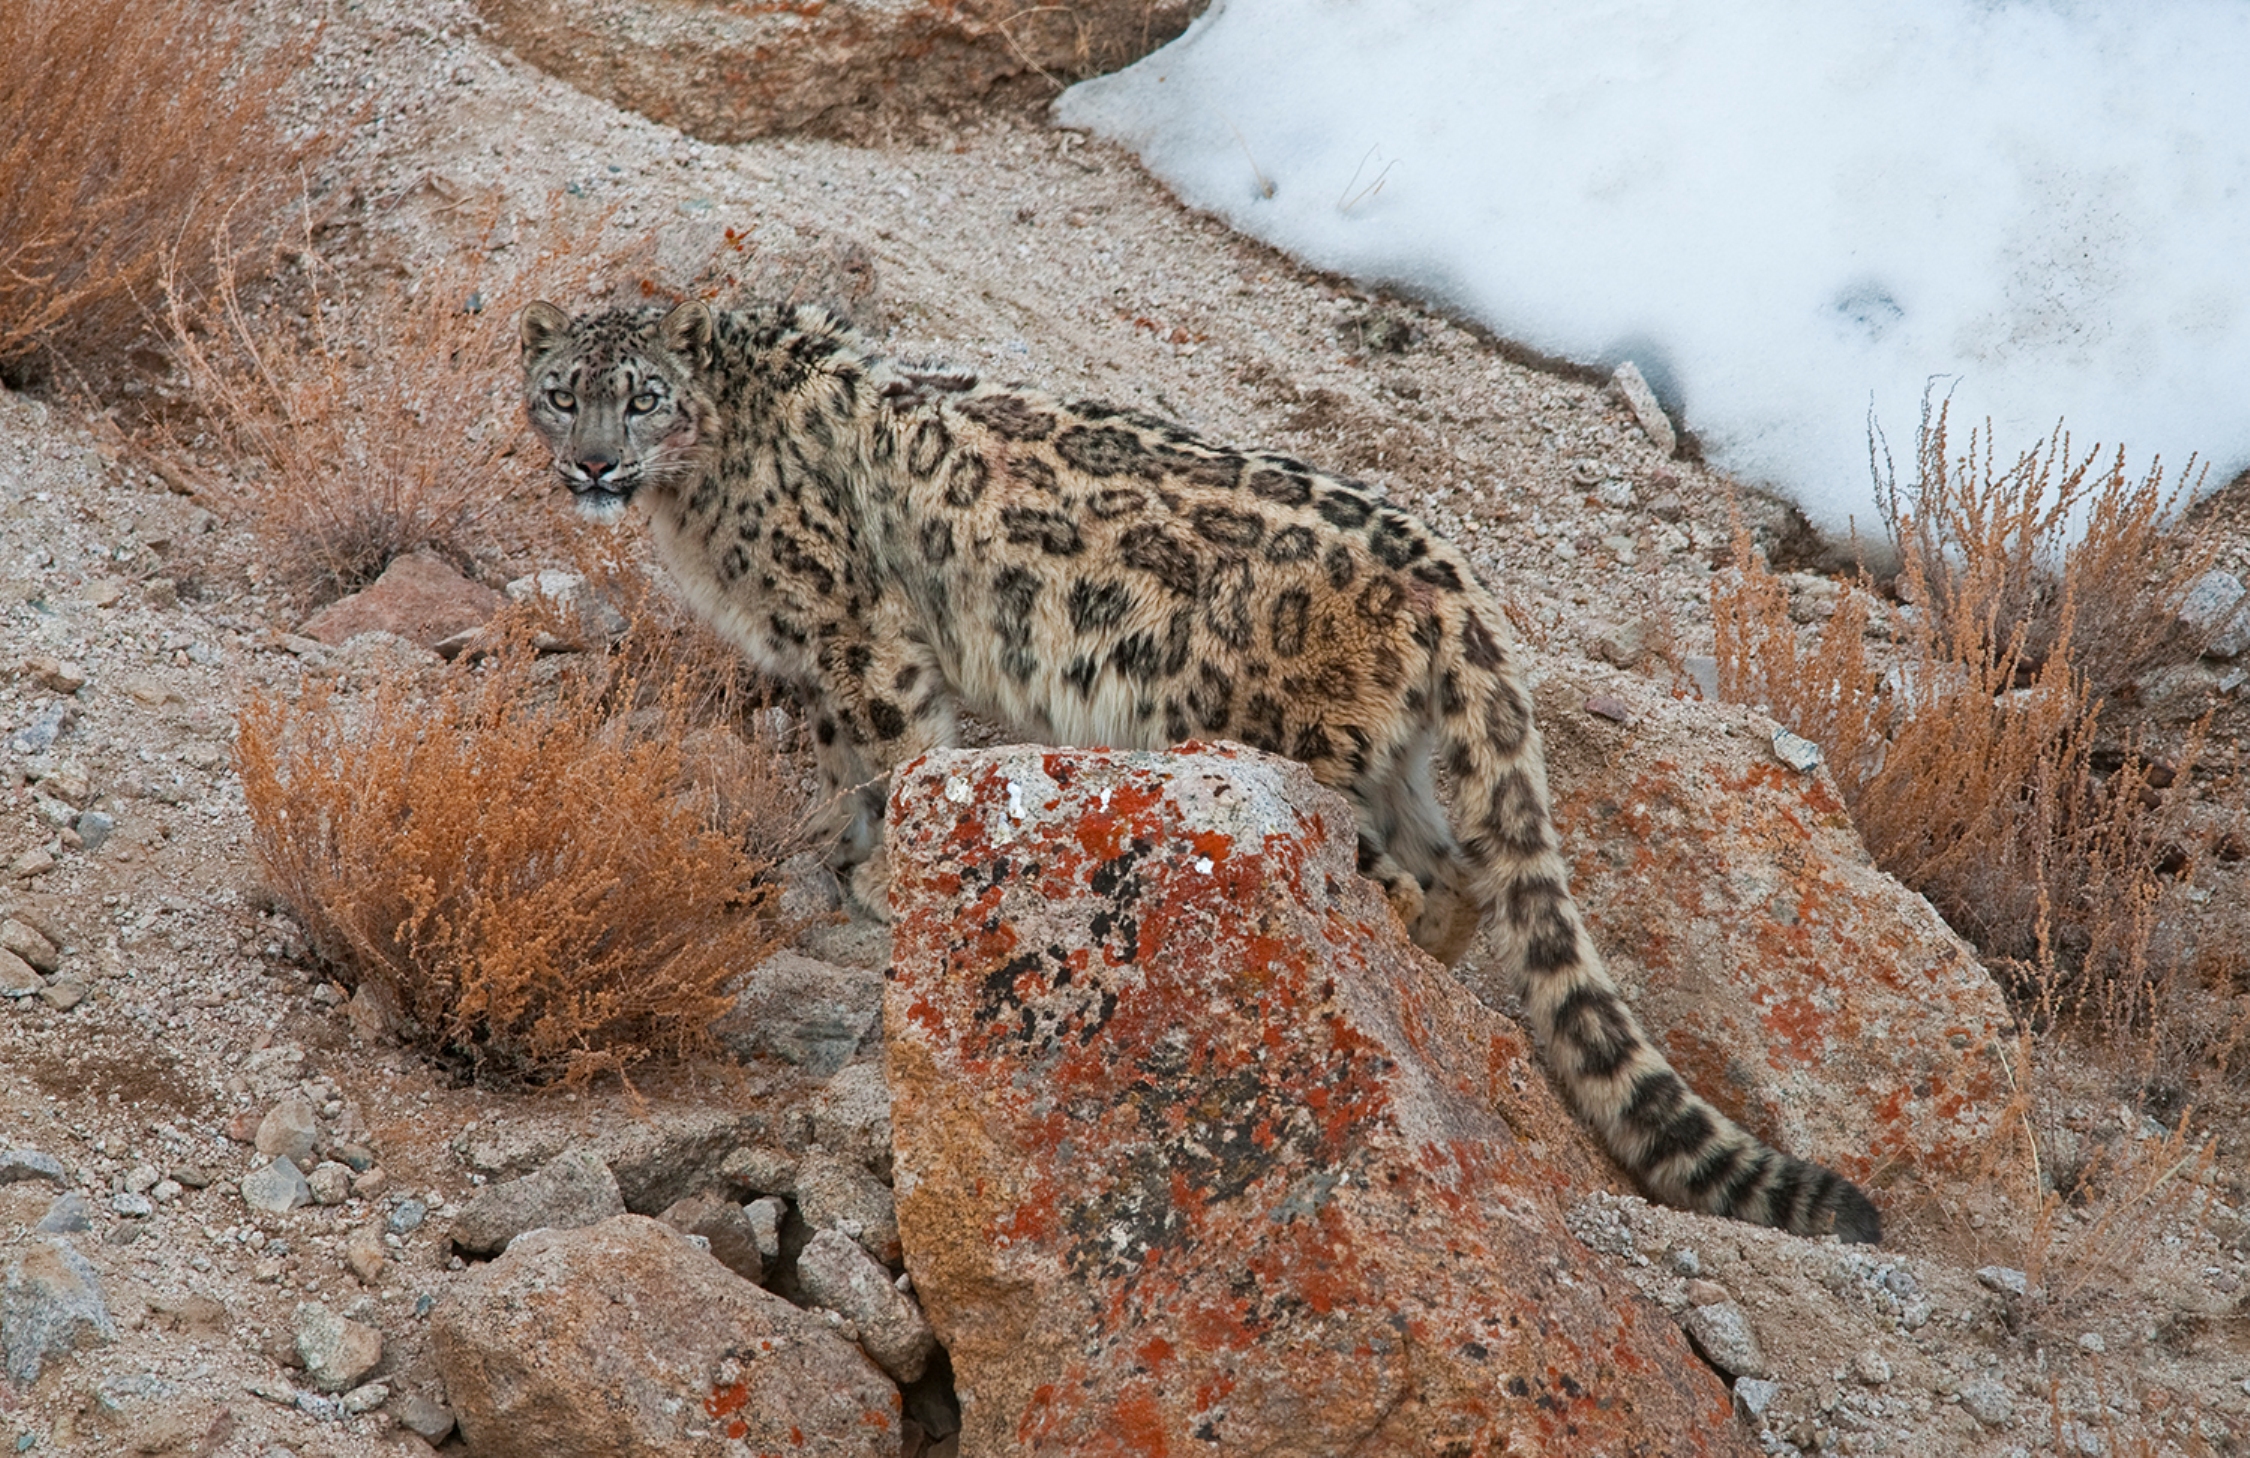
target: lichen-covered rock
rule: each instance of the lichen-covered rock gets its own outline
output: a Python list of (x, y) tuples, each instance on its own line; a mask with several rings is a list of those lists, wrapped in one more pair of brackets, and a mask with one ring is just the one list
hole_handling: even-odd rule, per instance
[(915, 1289), (950, 1355), (963, 1405), (962, 1451), (983, 1454), (1225, 1452), (1316, 1455), (1541, 1452), (1745, 1452), (1724, 1388), (1665, 1316), (1566, 1232), (1559, 1207), (1605, 1176), (1543, 1080), (1524, 1036), (1408, 944), (1379, 892), (1355, 873), (1352, 813), (1300, 767), (1228, 745), (1173, 754), (1017, 749), (932, 754), (896, 776), (890, 817), (896, 959), (885, 1015), (900, 1221)]
[[(1864, 1185), (1880, 1206), (1911, 1206), (1936, 1191), (1958, 1204), (1992, 1137), (2010, 1085), (1996, 1048), (2010, 1022), (2001, 994), (1974, 954), (1927, 902), (1873, 865), (1827, 772), (1786, 769), (1769, 749), (1774, 726), (1741, 707), (1664, 699), (1647, 681), (1575, 663), (1554, 662), (1534, 695), (1547, 744), (1557, 821), (1577, 897), (1612, 972), (1675, 1068), (1728, 1115), (1789, 1153), (1829, 1164)], [(1481, 947), (1458, 970), (1489, 1001), (1504, 993), (1489, 955)], [(1588, 693), (1619, 697), (1632, 710), (1624, 724), (1586, 711)]]
[(436, 1355), (453, 1417), (475, 1458), (546, 1458), (582, 1454), (619, 1458), (734, 1458), (746, 1453), (808, 1454), (823, 1458), (895, 1458), (901, 1447), (900, 1402), (889, 1380), (824, 1318), (803, 1311), (739, 1278), (678, 1232), (653, 1219), (627, 1214), (587, 1228), (532, 1232), (449, 1287), (433, 1316)]

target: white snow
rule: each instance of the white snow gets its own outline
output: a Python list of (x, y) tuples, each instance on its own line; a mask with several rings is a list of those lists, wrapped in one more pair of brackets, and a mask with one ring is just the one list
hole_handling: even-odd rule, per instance
[(1057, 119), (1121, 140), (1185, 200), (1308, 261), (1441, 301), (1538, 350), (1606, 367), (1631, 358), (1721, 467), (1789, 490), (1824, 525), (1872, 519), (1866, 427), (1871, 405), (1906, 465), (1926, 380), (1949, 375), (1956, 424), (1994, 420), (2002, 450), (2032, 445), (2062, 418), (2081, 447), (2099, 440), (2177, 465), (2199, 451), (2221, 480), (2250, 461), (2250, 11), (2242, 0), (1901, 0), (1879, 6), (1800, 0), (1220, 0), (1184, 36), (1124, 72), (1080, 84), (1057, 101)]

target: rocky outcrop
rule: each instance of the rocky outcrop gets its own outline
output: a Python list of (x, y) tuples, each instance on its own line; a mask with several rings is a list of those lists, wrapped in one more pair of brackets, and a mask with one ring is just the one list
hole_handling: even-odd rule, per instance
[(831, 0), (827, 3), (736, 5), (713, 0), (480, 0), (479, 8), (503, 41), (525, 59), (588, 92), (709, 141), (732, 142), (796, 130), (870, 140), (929, 111), (979, 100), (998, 88), (1030, 82), (1051, 94), (1061, 83), (1119, 68), (1174, 38), (1204, 6), (1204, 0), (1085, 0), (1066, 6), (1028, 6), (1008, 0)]
[(962, 1450), (988, 1454), (1225, 1451), (1301, 1454), (1544, 1451), (1744, 1452), (1723, 1387), (1670, 1321), (1565, 1232), (1562, 1205), (1604, 1181), (1599, 1164), (1548, 1090), (1524, 1036), (1407, 943), (1378, 891), (1355, 873), (1352, 813), (1299, 766), (1223, 745), (1172, 755), (1018, 748), (934, 754), (897, 776), (891, 821), (896, 963), (885, 1001), (898, 1205), (910, 1276), (951, 1358), (963, 1405)]
[[(1550, 659), (1534, 697), (1547, 743), (1557, 822), (1578, 898), (1611, 970), (1668, 1056), (1693, 1085), (1746, 1127), (1795, 1154), (1830, 1164), (1867, 1186), (1877, 1203), (1897, 1210), (1930, 1196), (1999, 1200), (1989, 1181), (1972, 1182), (2009, 1095), (2001, 1043), (2011, 1019), (1991, 976), (1927, 902), (1873, 865), (1825, 768), (1792, 770), (1773, 749), (1774, 725), (1740, 706), (1669, 699), (1643, 678)], [(1495, 1004), (1505, 992), (1489, 957), (1479, 952), (1458, 969), (1464, 980)]]
[(889, 1380), (834, 1325), (740, 1279), (685, 1236), (648, 1217), (625, 1215), (585, 1229), (537, 1231), (517, 1239), (503, 1256), (454, 1283), (434, 1313), (435, 1347), (453, 1417), (475, 1458), (552, 1458), (566, 1453), (681, 1458), (778, 1452), (816, 1454), (826, 1458), (894, 1458), (900, 1451), (901, 1403)]

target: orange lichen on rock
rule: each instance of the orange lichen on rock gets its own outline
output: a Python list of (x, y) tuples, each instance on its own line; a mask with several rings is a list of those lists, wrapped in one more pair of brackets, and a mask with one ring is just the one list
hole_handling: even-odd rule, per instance
[[(1611, 969), (1682, 1074), (1736, 1120), (1791, 1152), (1842, 1169), (1893, 1210), (1960, 1194), (1959, 1181), (1976, 1172), (2009, 1096), (1997, 1045), (2011, 1021), (1996, 984), (1926, 901), (1875, 867), (1826, 772), (1790, 770), (1770, 754), (1771, 726), (1742, 733), (1743, 709), (1676, 702), (1616, 724), (1580, 712), (1559, 676), (1542, 687), (1537, 702), (1547, 734), (1557, 822), (1573, 864), (1573, 889)], [(1602, 678), (1602, 690), (1637, 706), (1656, 690), (1623, 674)], [(1463, 974), (1489, 996), (1485, 968), (1472, 957)]]
[(1526, 1039), (1407, 942), (1374, 887), (1355, 874), (1351, 813), (1298, 766), (1225, 744), (1171, 754), (1013, 749), (935, 754), (898, 773), (890, 818), (895, 945), (887, 1045), (901, 1230), (917, 1291), (950, 1352), (964, 1408), (963, 1448), (989, 1454), (1592, 1452), (1684, 1454), (1746, 1452), (1721, 1386), (1662, 1313), (1564, 1230), (1562, 1208), (1605, 1176), (1538, 1074)]

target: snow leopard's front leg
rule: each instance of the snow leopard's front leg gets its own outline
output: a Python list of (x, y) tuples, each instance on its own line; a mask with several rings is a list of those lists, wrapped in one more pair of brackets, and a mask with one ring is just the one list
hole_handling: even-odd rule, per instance
[(957, 704), (934, 651), (911, 633), (903, 615), (878, 611), (869, 621), (843, 627), (823, 644), (818, 659), (818, 702), (812, 706), (816, 758), (839, 832), (830, 858), (853, 912), (887, 922), (888, 865), (881, 843), (891, 770), (932, 749), (953, 745)]

